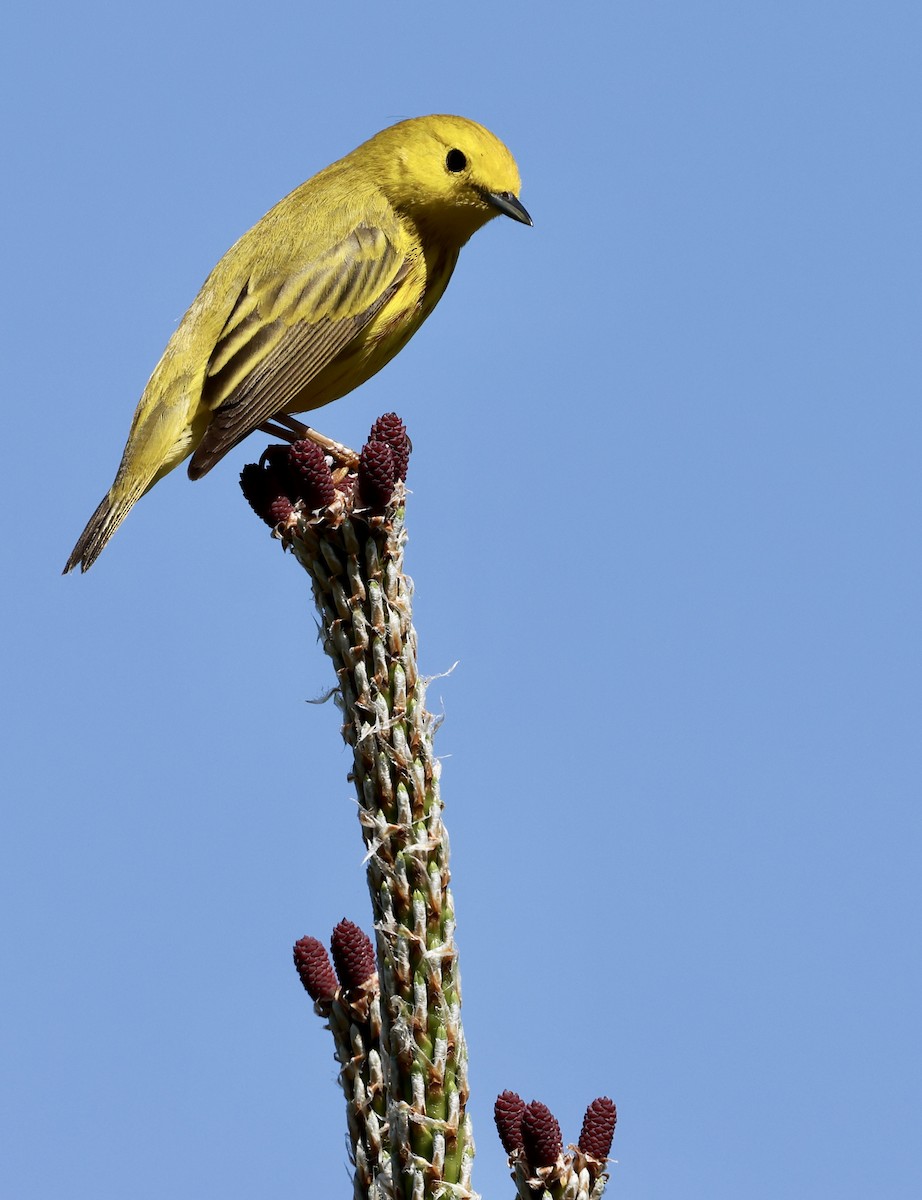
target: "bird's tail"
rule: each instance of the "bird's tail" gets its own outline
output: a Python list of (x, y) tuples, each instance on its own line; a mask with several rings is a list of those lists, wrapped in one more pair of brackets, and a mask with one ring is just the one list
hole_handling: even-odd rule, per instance
[(66, 563), (63, 573), (67, 574), (79, 565), (83, 572), (88, 570), (145, 489), (143, 479), (139, 484), (128, 489), (119, 486), (120, 480), (116, 479), (115, 483), (92, 515)]

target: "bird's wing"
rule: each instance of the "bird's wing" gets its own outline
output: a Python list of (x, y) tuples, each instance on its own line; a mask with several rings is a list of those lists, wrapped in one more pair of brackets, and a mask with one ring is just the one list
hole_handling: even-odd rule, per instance
[(286, 408), (327, 365), (355, 338), (391, 297), (405, 276), (407, 265), (393, 238), (379, 228), (361, 224), (326, 252), (295, 273), (277, 272), (275, 278), (249, 279), (240, 292), (209, 358), (202, 391), (202, 404), (213, 413), (203, 437), (189, 463), (190, 478), (199, 478), (251, 431)]

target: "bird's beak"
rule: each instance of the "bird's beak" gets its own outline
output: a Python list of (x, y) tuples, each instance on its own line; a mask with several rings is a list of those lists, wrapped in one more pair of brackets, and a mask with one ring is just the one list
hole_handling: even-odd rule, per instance
[(533, 226), (533, 222), (528, 212), (512, 192), (485, 192), (484, 196), (486, 200), (504, 214), (526, 225)]

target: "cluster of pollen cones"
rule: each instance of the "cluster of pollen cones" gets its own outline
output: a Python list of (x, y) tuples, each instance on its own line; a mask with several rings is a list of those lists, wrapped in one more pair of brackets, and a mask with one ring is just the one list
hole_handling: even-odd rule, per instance
[(379, 512), (391, 503), (397, 490), (405, 481), (410, 451), (410, 442), (403, 423), (395, 413), (388, 413), (377, 419), (355, 464), (333, 466), (319, 444), (309, 438), (268, 447), (258, 463), (247, 464), (241, 472), (240, 485), (246, 499), (258, 516), (274, 527), (283, 526), (296, 514), (324, 511), (348, 499), (351, 508)]
[(586, 1109), (578, 1143), (565, 1155), (559, 1122), (547, 1106), (539, 1101), (527, 1103), (515, 1092), (505, 1091), (496, 1099), (494, 1117), (501, 1142), (509, 1157), (509, 1162), (521, 1196), (529, 1196), (545, 1191), (553, 1195), (592, 1195), (606, 1180), (605, 1167), (611, 1149), (617, 1117), (616, 1106), (608, 1097), (596, 1098)]

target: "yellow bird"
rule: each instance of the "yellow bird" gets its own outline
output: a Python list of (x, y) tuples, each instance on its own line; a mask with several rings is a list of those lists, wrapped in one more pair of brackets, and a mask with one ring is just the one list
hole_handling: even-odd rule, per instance
[(459, 116), (433, 115), (403, 121), (383, 131), (291, 192), (235, 243), (215, 267), (172, 336), (139, 401), (116, 478), (78, 540), (63, 570), (88, 570), (138, 498), (191, 454), (189, 478), (200, 478), (248, 434), (278, 415), (309, 411), (342, 397), (376, 373), (408, 342), (442, 296), (462, 247), (476, 230), (500, 212), (531, 226), (532, 220), (518, 198), (520, 179), (515, 160), (503, 143), (481, 125)]

